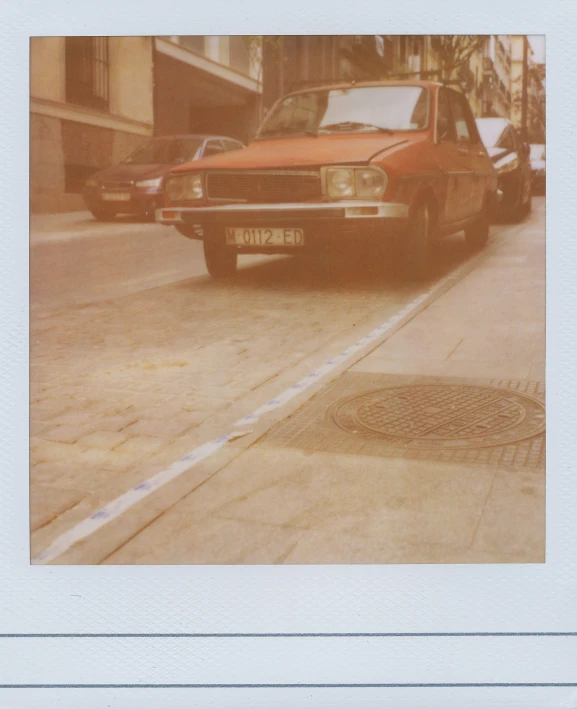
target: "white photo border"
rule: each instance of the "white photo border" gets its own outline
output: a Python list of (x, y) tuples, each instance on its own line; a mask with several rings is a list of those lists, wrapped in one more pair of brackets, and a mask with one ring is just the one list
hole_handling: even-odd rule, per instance
[[(566, 669), (577, 666), (577, 517), (574, 512), (577, 489), (575, 326), (577, 245), (573, 223), (576, 143), (575, 120), (577, 72), (572, 68), (577, 6), (568, 0), (448, 1), (437, 3), (413, 0), (344, 3), (294, 0), (284, 5), (254, 0), (211, 2), (107, 0), (79, 6), (63, 0), (32, 1), (6, 4), (0, 9), (3, 29), (1, 73), (2, 97), (2, 235), (0, 239), (0, 377), (0, 447), (3, 473), (0, 500), (0, 702), (1, 707), (222, 707), (378, 707), (577, 707), (577, 672)], [(31, 566), (29, 562), (28, 470), (28, 263), (29, 39), (41, 35), (169, 35), (178, 34), (364, 34), (502, 33), (546, 35), (547, 81), (547, 536), (545, 565), (476, 565), (100, 567)], [(98, 680), (98, 687), (72, 688), (77, 655), (92, 663)], [(386, 658), (382, 676), (394, 678), (378, 687), (363, 681), (363, 662), (371, 666)], [(21, 662), (34, 663), (35, 687), (13, 688)], [(138, 678), (129, 684), (144, 685), (157, 667), (162, 686), (122, 686), (123, 677)], [(356, 658), (350, 674), (361, 679), (350, 684), (342, 672), (349, 658)], [(250, 670), (259, 667), (259, 686), (250, 686)], [(439, 681), (417, 682), (430, 671)], [(64, 686), (44, 689), (37, 686), (59, 682)], [(478, 680), (480, 667), (486, 670), (485, 680)], [(315, 667), (324, 669), (315, 681)]]

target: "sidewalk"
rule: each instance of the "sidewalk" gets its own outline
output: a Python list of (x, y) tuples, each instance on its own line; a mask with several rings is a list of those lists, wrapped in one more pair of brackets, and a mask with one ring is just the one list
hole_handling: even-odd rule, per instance
[(523, 563), (544, 561), (545, 540), (544, 407), (545, 259), (544, 204), (529, 224), (511, 228), (505, 241), (482, 256), (474, 270), (397, 332), (248, 448), (240, 440), (236, 457), (106, 559), (104, 563), (131, 564), (226, 563)]

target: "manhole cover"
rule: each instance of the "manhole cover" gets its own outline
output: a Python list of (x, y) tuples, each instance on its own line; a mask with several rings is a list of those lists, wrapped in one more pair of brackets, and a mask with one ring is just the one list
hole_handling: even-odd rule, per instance
[(330, 408), (328, 414), (334, 423), (349, 434), (410, 448), (479, 448), (502, 445), (520, 441), (543, 433), (545, 426), (545, 412), (543, 404), (536, 399), (514, 391), (483, 386), (428, 384), (424, 385), (408, 385), (377, 390), (340, 400)]

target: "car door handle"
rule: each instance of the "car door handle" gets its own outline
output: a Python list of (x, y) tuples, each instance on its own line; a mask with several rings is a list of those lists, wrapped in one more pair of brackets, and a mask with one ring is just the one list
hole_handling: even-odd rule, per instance
[(468, 155), (469, 153), (468, 149), (464, 148), (459, 148), (458, 151), (459, 154), (462, 155)]
[(478, 151), (477, 156), (481, 157), (485, 157), (486, 153), (483, 151)]

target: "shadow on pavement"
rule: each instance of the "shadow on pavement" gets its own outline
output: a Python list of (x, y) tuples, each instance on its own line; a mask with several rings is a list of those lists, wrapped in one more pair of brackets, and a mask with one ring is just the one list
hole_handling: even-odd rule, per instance
[(402, 291), (414, 290), (416, 286), (430, 284), (443, 277), (470, 257), (471, 253), (467, 248), (463, 236), (458, 234), (442, 241), (435, 249), (432, 268), (428, 279), (420, 282), (411, 279), (403, 273), (402, 267), (392, 254), (380, 254), (373, 252), (354, 253), (349, 251), (322, 257), (270, 257), (251, 264), (247, 256), (239, 256), (239, 269), (232, 279), (214, 280), (209, 277), (181, 282), (179, 287), (198, 291), (249, 290), (292, 291), (298, 290), (327, 291)]

